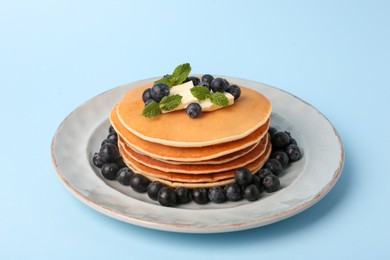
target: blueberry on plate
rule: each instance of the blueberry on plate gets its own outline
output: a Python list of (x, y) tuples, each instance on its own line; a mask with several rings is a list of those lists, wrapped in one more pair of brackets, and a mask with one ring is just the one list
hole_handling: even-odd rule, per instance
[(147, 90), (146, 88), (142, 94), (142, 98), (143, 102), (145, 102), (150, 99), (152, 99), (151, 92), (151, 88), (147, 88)]
[(226, 185), (224, 188), (226, 196), (229, 201), (238, 201), (242, 199), (243, 198), (242, 194), (242, 190), (240, 186), (236, 183), (233, 183)]
[(278, 175), (282, 172), (283, 168), (282, 164), (276, 159), (268, 159), (265, 164), (265, 168), (267, 168), (272, 171), (273, 174)]
[(267, 168), (263, 168), (259, 170), (256, 174), (258, 176), (259, 176), (261, 182), (263, 181), (264, 177), (270, 174), (273, 174), (271, 170)]
[(144, 176), (140, 174), (136, 173), (132, 175), (130, 179), (130, 185), (132, 189), (140, 193), (143, 193), (147, 191), (147, 186), (149, 185), (150, 181)]
[(262, 179), (257, 175), (253, 175), (252, 181), (252, 185), (253, 183), (259, 190), (261, 193), (264, 189), (264, 188), (262, 184)]
[(116, 172), (117, 173), (119, 169), (117, 165), (118, 164), (112, 163), (105, 163), (101, 168), (101, 172), (104, 178), (105, 178), (109, 180), (115, 180), (116, 176)]
[(290, 140), (290, 139), (289, 135), (285, 132), (277, 131), (279, 132), (274, 133), (271, 138), (271, 142), (273, 146), (273, 147), (278, 148), (282, 148), (288, 145)]
[(103, 140), (101, 144), (101, 146), (102, 146), (107, 143), (108, 143), (112, 144), (116, 146), (117, 144), (117, 142), (116, 141), (112, 139), (107, 139), (107, 138)]
[(230, 94), (234, 97), (234, 100), (236, 100), (240, 97), (241, 93), (241, 89), (236, 85), (231, 85), (229, 86), (225, 89), (225, 93), (226, 92)]
[(162, 98), (169, 95), (170, 94), (170, 90), (167, 84), (160, 82), (154, 84), (150, 91), (151, 97), (151, 98), (157, 102), (160, 102)]
[(280, 187), (280, 181), (278, 177), (273, 174), (268, 174), (270, 175), (265, 176), (262, 183), (266, 191), (270, 193), (273, 192), (277, 191)]
[(268, 132), (270, 135), (271, 136), (278, 131), (277, 130), (277, 129), (273, 127), (269, 127)]
[(196, 118), (200, 116), (202, 111), (202, 110), (201, 106), (197, 103), (191, 103), (187, 106), (186, 111), (187, 115), (191, 117), (192, 118)]
[(227, 87), (225, 80), (221, 78), (215, 78), (211, 83), (210, 85), (210, 89), (214, 92), (224, 92)]
[(116, 179), (119, 183), (123, 185), (128, 186), (130, 185), (130, 179), (133, 174), (134, 174), (132, 170), (131, 170), (127, 167), (123, 167), (118, 170), (116, 174)]
[(116, 145), (109, 143), (107, 143), (102, 146), (101, 147), (99, 153), (101, 160), (107, 163), (114, 162), (116, 161), (119, 156), (119, 151)]
[(99, 168), (101, 168), (104, 164), (104, 162), (101, 158), (99, 154), (100, 153), (95, 153), (92, 160), (94, 165)]
[(205, 188), (195, 188), (192, 193), (192, 198), (195, 203), (200, 204), (205, 204), (209, 202), (208, 193), (207, 189)]
[(243, 187), (251, 183), (252, 182), (253, 174), (246, 168), (240, 168), (235, 171), (235, 177), (234, 175), (235, 181), (236, 183), (242, 187)]
[(211, 83), (214, 79), (214, 77), (213, 76), (209, 74), (206, 74), (201, 77), (201, 82), (206, 83), (209, 85), (211, 84)]
[(178, 204), (177, 201), (177, 196), (175, 192), (175, 191), (170, 188), (165, 186), (159, 190), (157, 198), (158, 202), (163, 206), (167, 206), (167, 207), (171, 206), (175, 206)]
[(158, 181), (152, 181), (154, 182), (150, 182), (147, 187), (147, 193), (150, 199), (157, 200), (158, 193), (160, 190), (160, 189), (164, 187), (164, 185)]
[(298, 146), (294, 144), (289, 144), (285, 149), (285, 151), (289, 158), (291, 162), (292, 162), (296, 161), (300, 159), (302, 155), (301, 156), (301, 152)]
[(221, 203), (226, 201), (226, 196), (222, 187), (218, 186), (219, 187), (212, 187), (208, 190), (208, 194), (209, 200), (215, 203)]
[(191, 193), (187, 188), (183, 187), (179, 187), (175, 189), (175, 190), (179, 204), (183, 204), (191, 202), (192, 198), (191, 197)]
[(261, 193), (258, 187), (254, 184), (250, 184), (245, 187), (244, 187), (243, 191), (243, 195), (246, 200), (251, 201), (255, 201), (259, 199), (261, 195), (260, 195)]
[(109, 133), (116, 133), (116, 132), (112, 125), (110, 125), (109, 128)]
[(271, 154), (271, 158), (274, 159), (278, 160), (282, 165), (284, 167), (286, 167), (287, 166), (289, 162), (289, 158), (287, 154), (283, 151), (276, 151)]
[(118, 139), (118, 137), (117, 133), (110, 133), (107, 137), (107, 139), (109, 139), (113, 141), (115, 142), (113, 143), (117, 143)]

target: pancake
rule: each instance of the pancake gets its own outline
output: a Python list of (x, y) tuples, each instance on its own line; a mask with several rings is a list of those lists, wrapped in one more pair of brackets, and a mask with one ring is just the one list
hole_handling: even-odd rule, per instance
[(181, 187), (190, 189), (199, 188), (208, 188), (226, 185), (234, 182), (234, 178), (227, 179), (213, 182), (199, 183), (187, 183), (183, 182), (171, 181), (166, 180), (153, 177), (147, 177), (152, 181), (158, 181), (163, 184), (164, 184), (173, 188), (176, 188)]
[(207, 174), (226, 171), (236, 169), (245, 166), (259, 158), (264, 152), (268, 143), (268, 135), (266, 135), (252, 151), (241, 157), (223, 164), (171, 164), (156, 160), (152, 158), (138, 153), (130, 148), (125, 146), (121, 142), (120, 144), (122, 148), (122, 153), (124, 153), (132, 159), (143, 165), (162, 171), (167, 172), (171, 172), (191, 174)]
[(257, 130), (266, 123), (269, 119), (271, 111), (271, 103), (265, 96), (254, 90), (240, 86), (241, 90), (241, 97), (232, 105), (218, 110), (218, 112), (204, 112), (200, 117), (195, 119), (191, 118), (182, 110), (171, 112), (152, 118), (147, 118), (141, 115), (144, 105), (141, 97), (144, 90), (152, 86), (152, 82), (141, 87), (135, 88), (127, 92), (119, 102), (117, 108), (117, 115), (122, 125), (130, 132), (142, 140), (167, 146), (176, 147), (199, 147), (208, 146), (235, 141), (246, 137)]
[[(129, 147), (138, 152), (149, 156), (156, 159), (165, 160), (169, 160), (187, 162), (194, 162), (208, 160), (220, 157), (241, 150), (257, 143), (264, 137), (267, 132), (270, 123), (270, 119), (249, 135), (242, 139), (230, 142), (208, 146), (207, 148), (197, 147), (190, 147), (184, 148), (168, 146), (143, 140), (135, 135), (122, 125), (117, 115), (115, 105), (110, 114), (110, 118), (111, 124), (118, 134), (118, 135)], [(191, 119), (195, 121), (197, 119)], [(222, 111), (223, 109), (217, 110)]]
[[(142, 174), (149, 179), (156, 178), (178, 183), (196, 183), (200, 184), (209, 183), (214, 183), (218, 181), (234, 178), (235, 170), (231, 170), (222, 172), (207, 174), (193, 174), (179, 173), (165, 172), (155, 169), (151, 168), (140, 163), (133, 159), (129, 156), (123, 151), (123, 147), (119, 144), (119, 148), (122, 154), (124, 161), (128, 167), (132, 169), (136, 172)], [(245, 167), (254, 173), (260, 169), (268, 158), (270, 154), (271, 150), (271, 145), (268, 141), (265, 152), (258, 158), (254, 161), (244, 166)], [(201, 184), (199, 187), (203, 187)]]

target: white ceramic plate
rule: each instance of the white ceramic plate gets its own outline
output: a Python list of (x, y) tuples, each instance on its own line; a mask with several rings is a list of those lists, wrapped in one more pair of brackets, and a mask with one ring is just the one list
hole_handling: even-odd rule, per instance
[(51, 149), (52, 160), (55, 168), (61, 180), (65, 185), (76, 197), (89, 206), (111, 217), (133, 224), (150, 228), (168, 231), (196, 233), (211, 233), (241, 230), (262, 226), (287, 218), (300, 212), (318, 202), (336, 183), (341, 173), (344, 160), (343, 146), (336, 131), (329, 121), (317, 110), (307, 103), (292, 95), (283, 91), (260, 83), (237, 78), (225, 77), (228, 81), (258, 90), (269, 98), (273, 105), (273, 111), (271, 117), (271, 125), (281, 130), (289, 131), (297, 141), (304, 155), (302, 159), (290, 165), (283, 173), (280, 178), (282, 188), (278, 191), (271, 194), (263, 193), (263, 197), (255, 202), (242, 201), (238, 202), (228, 202), (220, 204), (210, 203), (206, 205), (198, 205), (193, 202), (176, 208), (162, 207), (156, 202), (149, 199), (147, 195), (134, 192), (129, 186), (122, 186), (118, 182), (105, 180), (91, 162), (92, 154), (98, 151), (102, 140), (107, 136), (109, 125), (108, 116), (111, 109), (127, 90), (141, 85), (156, 79), (147, 79), (112, 89), (93, 98), (73, 111), (60, 125), (53, 138)]

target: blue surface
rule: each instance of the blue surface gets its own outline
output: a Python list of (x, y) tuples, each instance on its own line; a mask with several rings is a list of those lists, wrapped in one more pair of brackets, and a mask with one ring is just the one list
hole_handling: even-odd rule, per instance
[[(125, 257), (136, 259), (238, 259), (244, 256), (250, 259), (345, 259), (390, 259), (390, 228), (389, 221), (390, 177), (387, 165), (389, 153), (390, 43), (390, 5), (388, 1), (257, 1), (86, 1), (2, 1), (0, 3), (0, 70), (2, 137), (0, 207), (0, 259), (112, 259)], [(149, 230), (117, 221), (90, 209), (70, 194), (59, 180), (51, 164), (50, 153), (51, 139), (57, 127), (70, 112), (91, 97), (118, 85), (170, 72), (176, 65), (185, 62), (190, 62), (194, 72), (228, 75), (250, 79), (281, 88), (307, 101), (325, 114), (338, 130), (345, 147), (345, 166), (340, 180), (331, 192), (315, 206), (289, 219), (264, 227), (241, 232), (207, 235), (180, 234)]]

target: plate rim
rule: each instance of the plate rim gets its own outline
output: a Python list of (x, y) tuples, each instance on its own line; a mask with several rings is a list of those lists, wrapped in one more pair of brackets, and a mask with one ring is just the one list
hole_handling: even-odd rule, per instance
[[(116, 90), (120, 88), (132, 88), (138, 85), (155, 80), (158, 77), (154, 77), (136, 81), (118, 86), (103, 92), (87, 100), (76, 108), (65, 117), (56, 130), (52, 139), (51, 146), (51, 157), (52, 163), (57, 174), (64, 185), (75, 197), (90, 207), (108, 216), (125, 222), (140, 226), (160, 230), (187, 233), (218, 233), (236, 231), (248, 229), (262, 226), (277, 222), (295, 215), (301, 212), (320, 201), (333, 187), (337, 182), (342, 172), (345, 158), (343, 145), (340, 137), (336, 129), (328, 118), (320, 111), (312, 105), (298, 97), (282, 89), (258, 82), (241, 78), (226, 76), (220, 76), (235, 80), (251, 82), (257, 84), (282, 92), (296, 99), (312, 109), (320, 115), (331, 127), (337, 140), (340, 150), (340, 158), (339, 165), (332, 174), (331, 180), (309, 200), (279, 214), (277, 218), (273, 215), (260, 219), (255, 219), (238, 224), (233, 223), (212, 227), (207, 225), (207, 228), (197, 227), (190, 224), (184, 224), (150, 221), (132, 216), (125, 215), (113, 209), (100, 204), (89, 197), (84, 195), (73, 186), (67, 179), (58, 165), (55, 153), (55, 146), (58, 137), (64, 125), (74, 113), (88, 105), (88, 103), (99, 97)], [(187, 209), (178, 209), (182, 211)]]

